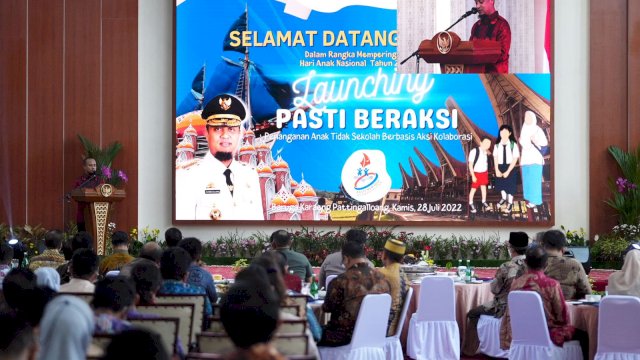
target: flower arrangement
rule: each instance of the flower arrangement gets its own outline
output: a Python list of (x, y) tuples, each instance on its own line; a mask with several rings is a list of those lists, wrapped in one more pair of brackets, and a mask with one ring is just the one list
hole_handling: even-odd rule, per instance
[(242, 259), (238, 259), (233, 265), (233, 270), (236, 274), (244, 268), (248, 266), (248, 260), (243, 258)]
[(101, 166), (98, 174), (104, 183), (110, 184), (116, 187), (120, 187), (128, 182), (128, 178), (126, 174), (123, 170), (117, 170), (107, 166)]
[(616, 178), (616, 180), (610, 179), (610, 186), (612, 197), (605, 202), (618, 213), (618, 220), (619, 224), (638, 224), (640, 221), (640, 190), (638, 186), (640, 183), (640, 147), (635, 151), (631, 151), (627, 152), (615, 146), (611, 146), (608, 150), (617, 163), (622, 173), (621, 177)]
[(612, 234), (618, 236), (627, 240), (628, 241), (637, 241), (640, 234), (640, 224), (636, 225), (630, 224), (621, 224), (613, 227)]
[(562, 224), (561, 229), (565, 234), (567, 241), (567, 246), (585, 246), (587, 243), (585, 238), (586, 234), (583, 228), (574, 231), (566, 229)]

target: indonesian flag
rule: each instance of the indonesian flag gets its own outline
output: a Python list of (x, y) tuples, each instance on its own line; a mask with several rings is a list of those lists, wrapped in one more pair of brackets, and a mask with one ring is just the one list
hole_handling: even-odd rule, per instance
[(553, 0), (547, 0), (546, 26), (545, 27), (545, 42), (544, 44), (548, 60), (549, 67), (551, 68), (552, 65), (551, 60), (552, 56), (551, 41), (552, 41), (551, 36), (551, 28), (552, 14), (551, 10), (553, 2)]
[(292, 15), (304, 20), (307, 20), (312, 10), (326, 13), (333, 13), (337, 12), (343, 8), (356, 5), (363, 6), (386, 9), (397, 9), (397, 0), (276, 0), (286, 4), (284, 12), (287, 14)]

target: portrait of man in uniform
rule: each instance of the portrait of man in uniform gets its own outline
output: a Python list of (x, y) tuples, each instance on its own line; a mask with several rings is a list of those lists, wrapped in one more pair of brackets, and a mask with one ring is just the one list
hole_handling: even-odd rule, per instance
[(204, 107), (201, 116), (206, 125), (206, 137), (209, 150), (204, 157), (176, 170), (176, 220), (264, 220), (258, 174), (248, 165), (240, 162), (236, 159), (243, 133), (242, 122), (246, 115), (246, 107), (236, 96), (222, 94), (215, 97)]

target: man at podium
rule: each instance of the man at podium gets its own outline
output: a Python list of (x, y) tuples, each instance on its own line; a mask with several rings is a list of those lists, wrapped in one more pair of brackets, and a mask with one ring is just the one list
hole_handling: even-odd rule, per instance
[(495, 0), (475, 0), (476, 7), (479, 15), (479, 20), (473, 26), (471, 32), (470, 40), (491, 40), (498, 41), (501, 45), (501, 56), (495, 64), (489, 64), (485, 66), (485, 73), (509, 73), (509, 68), (508, 64), (511, 39), (511, 32), (509, 24), (506, 19), (500, 16), (498, 12), (495, 8)]
[[(97, 164), (95, 158), (88, 157), (83, 160), (83, 175), (76, 179), (73, 186), (74, 189), (83, 188), (93, 188), (99, 185), (102, 182), (96, 172), (97, 170)], [(84, 215), (84, 211), (88, 204), (84, 202), (78, 202), (77, 207), (76, 219), (78, 231), (86, 231), (86, 225)]]

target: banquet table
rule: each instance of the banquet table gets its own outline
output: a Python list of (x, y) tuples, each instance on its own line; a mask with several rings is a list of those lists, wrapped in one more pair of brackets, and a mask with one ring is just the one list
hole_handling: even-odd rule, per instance
[(571, 324), (578, 329), (587, 332), (589, 339), (589, 359), (593, 360), (597, 351), (598, 318), (598, 314), (599, 308), (591, 305), (578, 305), (568, 302), (567, 307), (569, 314)]
[[(480, 284), (455, 283), (455, 294), (456, 302), (455, 306), (456, 312), (456, 319), (460, 333), (460, 344), (463, 344), (466, 325), (466, 315), (469, 310), (493, 299), (493, 295), (490, 289), (490, 282), (485, 282)], [(407, 316), (401, 335), (401, 342), (403, 349), (406, 349), (406, 343), (411, 315), (417, 311), (418, 298), (420, 291), (420, 284), (411, 284), (414, 290), (412, 299), (409, 305)]]

